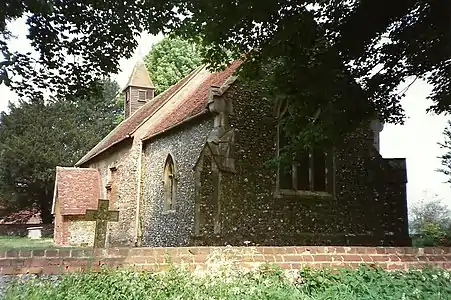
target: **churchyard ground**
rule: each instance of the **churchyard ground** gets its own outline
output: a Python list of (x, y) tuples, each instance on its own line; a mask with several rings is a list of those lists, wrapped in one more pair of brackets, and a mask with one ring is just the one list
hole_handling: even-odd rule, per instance
[(51, 248), (55, 247), (52, 238), (45, 238), (33, 240), (27, 237), (7, 236), (0, 236), (0, 249), (7, 249), (5, 250), (12, 249), (42, 249)]

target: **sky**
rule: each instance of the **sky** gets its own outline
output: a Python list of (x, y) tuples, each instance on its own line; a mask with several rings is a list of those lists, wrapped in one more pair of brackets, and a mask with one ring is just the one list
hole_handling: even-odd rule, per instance
[[(451, 186), (446, 183), (448, 177), (436, 171), (441, 165), (439, 157), (444, 152), (437, 144), (444, 141), (443, 131), (450, 117), (443, 115), (426, 114), (426, 109), (432, 104), (427, 98), (432, 88), (425, 82), (417, 80), (406, 93), (406, 97), (402, 101), (402, 105), (405, 110), (407, 118), (404, 125), (385, 124), (380, 139), (380, 152), (384, 158), (406, 158), (408, 183), (407, 184), (407, 195), (409, 206), (421, 200), (427, 201), (436, 198), (441, 199), (451, 208)], [(122, 88), (125, 85), (136, 61), (146, 55), (153, 45), (162, 39), (162, 35), (154, 36), (144, 33), (139, 38), (139, 46), (131, 59), (123, 59), (119, 61), (121, 72), (112, 76)], [(19, 19), (9, 26), (10, 30), (18, 36), (9, 45), (24, 52), (32, 48), (25, 37), (27, 31), (23, 19)], [(0, 111), (6, 110), (8, 101), (17, 101), (17, 96), (4, 86), (0, 84)]]

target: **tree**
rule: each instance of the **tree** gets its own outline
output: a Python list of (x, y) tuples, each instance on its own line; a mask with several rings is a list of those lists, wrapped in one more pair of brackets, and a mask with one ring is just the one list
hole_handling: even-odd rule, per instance
[(167, 37), (152, 47), (145, 59), (146, 66), (149, 73), (156, 88), (156, 93), (158, 94), (162, 92), (172, 85), (176, 83), (188, 74), (202, 63), (201, 51), (200, 46), (195, 43), (176, 37)]
[(428, 201), (424, 201), (417, 203), (410, 208), (410, 220), (409, 225), (411, 234), (413, 234), (414, 240), (419, 246), (445, 246), (451, 244), (451, 212), (447, 205), (443, 204), (441, 200), (436, 198)]
[(0, 198), (5, 199), (9, 207), (15, 209), (35, 207), (39, 208), (44, 222), (51, 222), (50, 210), (53, 193), (56, 166), (71, 166), (115, 126), (116, 117), (122, 110), (116, 107), (114, 95), (117, 94), (118, 85), (108, 80), (104, 84), (104, 97), (85, 99), (74, 99), (66, 101), (46, 103), (40, 99), (27, 102), (22, 100), (17, 104), (9, 103), (9, 113), (3, 112), (0, 117)]
[[(438, 158), (442, 159), (441, 160), (442, 166), (438, 171), (443, 173), (448, 176), (450, 176), (451, 174), (451, 121), (448, 121), (448, 124), (443, 133), (445, 139), (444, 143), (439, 143), (439, 146), (447, 152)], [(448, 180), (448, 183), (451, 183), (451, 176)]]
[[(385, 122), (402, 123), (404, 114), (399, 102), (406, 90), (417, 78), (426, 79), (433, 87), (431, 109), (437, 113), (450, 111), (451, 62), (450, 1), (405, 0), (391, 1), (387, 0), (345, 1), (334, 0), (276, 1), (243, 0), (239, 1), (182, 0), (124, 1), (27, 1), (5, 0), (0, 11), (0, 47), (6, 59), (1, 66), (1, 79), (21, 94), (37, 94), (37, 88), (49, 88), (57, 94), (77, 93), (82, 95), (95, 90), (92, 84), (98, 76), (118, 72), (118, 58), (129, 58), (136, 47), (135, 35), (145, 30), (153, 34), (170, 31), (185, 37), (201, 36), (204, 46), (203, 57), (214, 68), (221, 67), (229, 58), (229, 53), (246, 60), (242, 70), (249, 78), (263, 79), (268, 89), (261, 91), (272, 98), (287, 102), (292, 112), (283, 127), (293, 136), (292, 143), (302, 147), (307, 143), (327, 143), (361, 124), (364, 119), (377, 116)], [(39, 55), (37, 59), (25, 53), (17, 53), (8, 48), (7, 41), (10, 37), (6, 25), (9, 21), (25, 14), (30, 31), (29, 38)], [(304, 127), (298, 126), (320, 111), (318, 122)], [(66, 53), (82, 59), (66, 60)], [(404, 82), (407, 86), (400, 91), (395, 88)], [(16, 80), (12, 74), (21, 75)], [(36, 60), (40, 67), (34, 67)]]

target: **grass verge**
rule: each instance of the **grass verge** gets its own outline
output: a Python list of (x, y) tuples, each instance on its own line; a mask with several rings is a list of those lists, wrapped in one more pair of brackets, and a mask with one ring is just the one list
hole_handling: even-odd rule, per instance
[(449, 271), (434, 269), (389, 272), (363, 266), (357, 269), (323, 270), (304, 269), (296, 272), (285, 271), (273, 266), (267, 265), (255, 271), (237, 271), (218, 274), (191, 272), (175, 269), (161, 273), (135, 272), (123, 270), (115, 271), (106, 270), (100, 273), (83, 273), (62, 275), (58, 280), (36, 279), (24, 282), (18, 281), (7, 288), (5, 300), (52, 300), (75, 299), (79, 300), (149, 299), (155, 300), (164, 299), (272, 299), (288, 300), (292, 299), (319, 300), (334, 299), (347, 300), (394, 299), (398, 300), (409, 299), (446, 300), (451, 298), (451, 275)]

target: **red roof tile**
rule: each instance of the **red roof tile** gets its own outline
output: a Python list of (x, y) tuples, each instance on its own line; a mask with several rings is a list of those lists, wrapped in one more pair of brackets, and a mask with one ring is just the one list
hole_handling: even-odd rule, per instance
[(100, 175), (97, 169), (85, 168), (70, 168), (56, 167), (56, 173), (55, 190), (52, 209), (53, 214), (55, 211), (56, 200), (58, 200), (60, 212), (61, 215), (84, 215), (87, 209), (96, 209), (100, 195)]
[(176, 84), (167, 89), (166, 91), (160, 94), (152, 100), (148, 102), (129, 117), (122, 122), (111, 132), (82, 158), (76, 163), (76, 166), (82, 165), (91, 159), (112, 146), (130, 137), (130, 136), (142, 123), (144, 121), (154, 113), (194, 76), (202, 69), (198, 68)]
[(235, 61), (223, 71), (219, 72), (213, 73), (206, 77), (194, 90), (178, 101), (177, 105), (170, 110), (154, 124), (152, 124), (147, 134), (144, 138), (145, 139), (155, 136), (182, 123), (190, 118), (203, 112), (207, 112), (207, 99), (210, 86), (215, 86), (219, 87), (223, 85), (228, 78), (233, 75), (234, 71), (238, 68), (241, 63), (240, 61)]
[[(147, 103), (128, 118), (121, 123), (107, 136), (76, 163), (76, 166), (80, 166), (114, 145), (130, 137), (141, 125), (155, 114), (163, 107), (165, 112), (160, 113), (148, 131), (144, 139), (153, 136), (182, 123), (191, 117), (206, 111), (208, 91), (211, 86), (221, 86), (234, 72), (241, 63), (240, 61), (236, 61), (223, 71), (214, 73), (209, 73), (205, 76), (205, 67), (201, 67), (195, 70), (186, 77), (152, 100)], [(172, 98), (176, 99), (169, 105), (165, 105), (170, 103)], [(190, 86), (189, 89), (185, 86)]]

